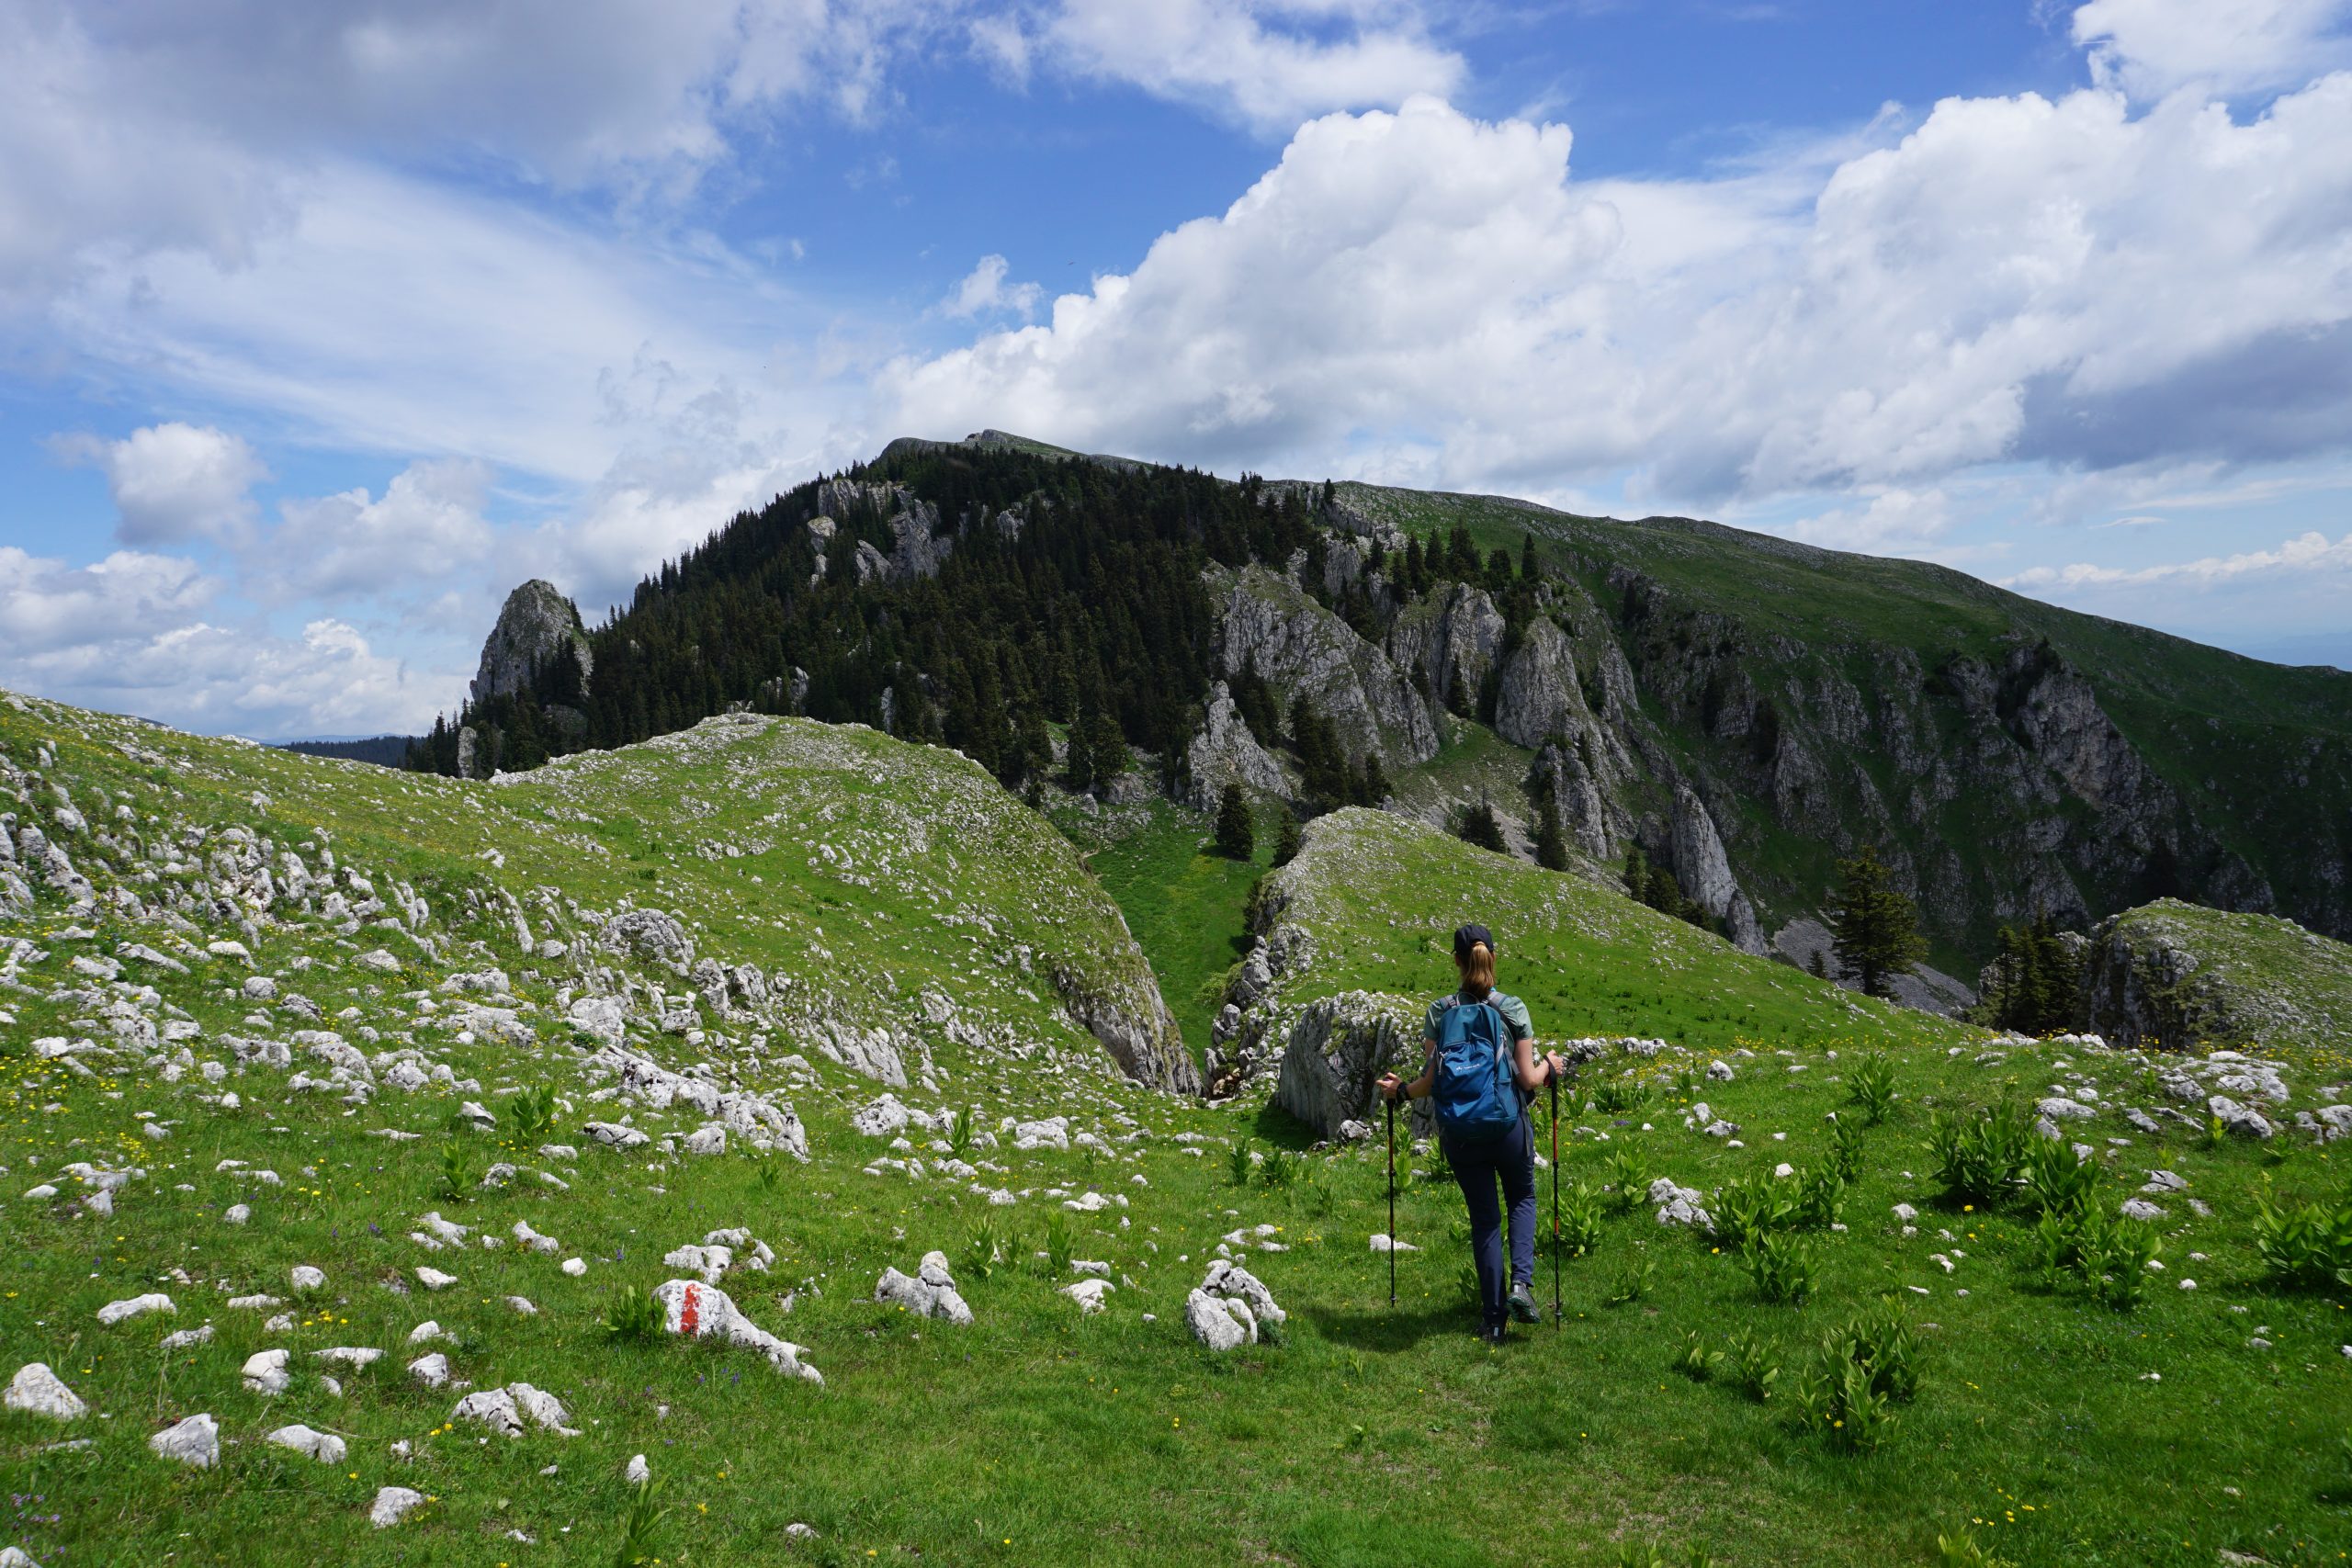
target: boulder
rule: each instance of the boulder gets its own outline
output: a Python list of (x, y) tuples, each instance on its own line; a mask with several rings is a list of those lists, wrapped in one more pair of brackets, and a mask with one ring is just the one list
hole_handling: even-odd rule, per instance
[(217, 1424), (209, 1414), (199, 1412), (149, 1438), (149, 1448), (158, 1455), (195, 1468), (211, 1468), (218, 1463), (220, 1448)]
[(1268, 1289), (1248, 1270), (1221, 1258), (1209, 1266), (1202, 1285), (1188, 1294), (1185, 1310), (1187, 1325), (1196, 1340), (1212, 1349), (1222, 1351), (1258, 1342), (1269, 1325), (1279, 1326), (1287, 1317)]
[(1377, 1123), (1385, 1114), (1374, 1087), (1381, 1074), (1394, 1069), (1409, 1077), (1420, 1066), (1424, 1007), (1418, 1001), (1389, 994), (1352, 991), (1314, 1001), (1303, 1010), (1291, 1031), (1275, 1090), (1275, 1100), (1285, 1111), (1325, 1138), (1341, 1138), (1346, 1122)]
[(922, 1257), (917, 1276), (910, 1277), (890, 1267), (886, 1269), (874, 1290), (875, 1302), (899, 1306), (907, 1311), (964, 1325), (973, 1323), (973, 1314), (956, 1289), (944, 1254), (934, 1250)]
[(779, 1371), (821, 1385), (823, 1379), (815, 1368), (799, 1360), (801, 1348), (769, 1334), (746, 1319), (725, 1292), (701, 1281), (671, 1280), (656, 1288), (654, 1294), (663, 1310), (665, 1331), (689, 1337), (716, 1337), (727, 1343), (761, 1353)]
[(86, 1414), (87, 1405), (62, 1382), (47, 1364), (36, 1361), (21, 1367), (0, 1399), (6, 1408), (61, 1420), (74, 1420)]
[(389, 1528), (398, 1523), (404, 1516), (425, 1501), (424, 1493), (406, 1487), (387, 1485), (379, 1489), (371, 1506), (369, 1517), (371, 1525), (378, 1529)]
[(305, 1425), (296, 1424), (278, 1428), (267, 1434), (265, 1440), (271, 1445), (288, 1449), (326, 1464), (340, 1464), (345, 1461), (347, 1449), (344, 1439), (332, 1434), (321, 1433)]

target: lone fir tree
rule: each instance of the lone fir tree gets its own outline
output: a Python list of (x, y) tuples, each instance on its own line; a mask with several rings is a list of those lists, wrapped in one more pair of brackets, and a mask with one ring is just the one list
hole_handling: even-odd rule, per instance
[(1227, 783), (1221, 794), (1215, 831), (1215, 843), (1218, 853), (1231, 860), (1249, 861), (1255, 851), (1254, 829), (1247, 801), (1238, 784)]
[(1839, 862), (1841, 886), (1828, 919), (1839, 976), (1856, 983), (1868, 996), (1892, 997), (1892, 979), (1913, 970), (1926, 955), (1927, 945), (1917, 928), (1916, 904), (1894, 886), (1891, 874), (1872, 848), (1866, 846), (1858, 856)]

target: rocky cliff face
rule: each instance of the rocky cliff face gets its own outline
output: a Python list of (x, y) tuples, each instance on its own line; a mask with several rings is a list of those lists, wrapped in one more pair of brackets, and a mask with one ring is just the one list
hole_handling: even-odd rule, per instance
[(1236, 573), (1215, 568), (1209, 581), (1220, 611), (1217, 649), (1219, 669), (1228, 677), (1252, 666), (1286, 705), (1303, 692), (1334, 726), (1352, 761), (1375, 746), (1388, 767), (1426, 761), (1438, 752), (1437, 734), (1420, 694), (1389, 657), (1286, 579), (1258, 566)]
[(1704, 805), (1688, 784), (1679, 784), (1675, 790), (1671, 827), (1672, 865), (1686, 895), (1721, 926), (1736, 947), (1759, 954), (1766, 951), (1753, 906), (1735, 878), (1717, 829)]
[(1500, 654), (1506, 629), (1505, 619), (1485, 590), (1463, 584), (1448, 584), (1400, 612), (1388, 633), (1387, 647), (1393, 663), (1415, 676), (1433, 704), (1442, 707), (1457, 689), (1474, 705)]
[(546, 668), (566, 654), (577, 660), (583, 692), (593, 671), (593, 658), (575, 606), (550, 583), (535, 578), (511, 592), (483, 647), (469, 694), (478, 705), (495, 696), (512, 696), (528, 687), (534, 670)]

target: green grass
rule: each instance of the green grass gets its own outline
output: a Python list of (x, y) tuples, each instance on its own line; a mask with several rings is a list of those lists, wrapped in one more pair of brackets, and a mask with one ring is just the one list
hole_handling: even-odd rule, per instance
[(1152, 802), (1148, 822), (1090, 853), (1088, 863), (1121, 910), (1130, 931), (1158, 976), (1161, 990), (1195, 1056), (1205, 1051), (1215, 1007), (1206, 994), (1250, 945), (1244, 913), (1250, 889), (1271, 863), (1278, 828), (1272, 811), (1260, 811), (1253, 859), (1236, 862), (1204, 847), (1212, 825), (1207, 818), (1165, 803)]
[[(640, 748), (525, 785), (417, 781), (31, 705), (0, 709), (0, 746), (21, 767), (50, 739), (76, 806), (97, 826), (162, 848), (186, 824), (260, 827), (289, 847), (328, 828), (342, 862), (429, 894), (436, 958), (375, 927), (346, 935), (282, 907), (247, 940), (257, 962), (370, 1054), (415, 1043), (481, 1089), (385, 1090), (358, 1109), (257, 1066), (214, 1084), (164, 1070), (178, 1047), (91, 1058), (88, 1078), (26, 1049), (45, 1036), (105, 1040), (102, 1008), (130, 994), (68, 976), (74, 955), (176, 940), (169, 922), (73, 917), (54, 897), (0, 929), (49, 956), (19, 960), (0, 1021), (0, 1344), (51, 1365), (94, 1410), (70, 1427), (0, 1414), (11, 1540), (45, 1564), (610, 1563), (631, 1498), (621, 1467), (642, 1451), (673, 1508), (651, 1539), (665, 1562), (1285, 1563), (1613, 1564), (1627, 1545), (1708, 1546), (1721, 1564), (1923, 1564), (1957, 1525), (2018, 1564), (2210, 1564), (2222, 1547), (2279, 1563), (2333, 1563), (2352, 1536), (2346, 1292), (2280, 1290), (2251, 1247), (2255, 1195), (2335, 1196), (2346, 1174), (2325, 1148), (2138, 1136), (2111, 1111), (2074, 1130), (2108, 1150), (2109, 1203), (2163, 1166), (2213, 1212), (2166, 1198), (2165, 1277), (2133, 1314), (2042, 1283), (2022, 1199), (1969, 1211), (1939, 1199), (1925, 1148), (1928, 1116), (2095, 1075), (2105, 1105), (2164, 1103), (2149, 1071), (2126, 1056), (1981, 1051), (1983, 1035), (1838, 999), (1607, 895), (1361, 812), (1317, 823), (1287, 912), (1315, 931), (1319, 958), (1285, 1000), (1329, 985), (1436, 990), (1448, 966), (1425, 942), (1460, 898), (1501, 910), (1506, 986), (1529, 995), (1541, 1032), (1667, 1032), (1696, 1055), (1607, 1058), (1577, 1088), (1640, 1078), (1645, 1110), (1567, 1117), (1563, 1178), (1607, 1183), (1616, 1150), (1700, 1190), (1819, 1158), (1858, 1044), (1889, 1050), (1900, 1099), (1874, 1131), (1809, 1305), (1766, 1305), (1736, 1257), (1609, 1204), (1595, 1253), (1564, 1266), (1565, 1318), (1490, 1352), (1467, 1335), (1453, 1188), (1409, 1174), (1398, 1203), (1397, 1306), (1365, 1235), (1389, 1227), (1379, 1149), (1307, 1153), (1304, 1179), (1229, 1185), (1222, 1140), (1258, 1134), (1264, 1089), (1216, 1112), (1113, 1077), (1009, 953), (1015, 936), (1119, 976), (1141, 968), (1068, 849), (1032, 814), (967, 788), (961, 764), (852, 730)], [(571, 963), (529, 958), (464, 896), (503, 890), (579, 930), (561, 895), (601, 908), (625, 891), (695, 913), (702, 945), (817, 984), (861, 981), (885, 1009), (946, 987), (990, 1042), (933, 1043), (947, 1081), (910, 1105), (981, 1105), (982, 1123), (1064, 1111), (1112, 1152), (984, 1150), (983, 1181), (1021, 1195), (994, 1207), (962, 1182), (863, 1170), (886, 1147), (848, 1124), (877, 1086), (826, 1061), (802, 1026), (777, 1023), (765, 1051), (637, 1031), (632, 1047), (790, 1097), (808, 1128), (811, 1162), (600, 1150), (556, 1162), (448, 1122), (458, 1101), (552, 1084), (563, 1142), (591, 1115), (684, 1132), (700, 1118), (596, 1100), (557, 1015)], [(1877, 1452), (1846, 1455), (1731, 1384), (1670, 1371), (1686, 1335), (1762, 1334), (1793, 1375), (1822, 1333), (1889, 1293), (1911, 1304), (1925, 1382)], [(741, 1307), (824, 1372), (821, 1390), (709, 1344), (615, 1342), (603, 1325), (614, 1292), (673, 1278), (662, 1252), (739, 1224), (775, 1249), (775, 1269), (725, 1282)], [(1213, 1357), (1184, 1336), (1181, 1307), (1222, 1235), (1263, 1222), (1289, 1250), (1248, 1256), (1290, 1313), (1287, 1343)], [(432, 1317), (458, 1378), (553, 1391), (583, 1435), (490, 1438), (447, 1422), (458, 1394), (409, 1382), (407, 1333)], [(1011, 1237), (1013, 1263), (960, 1283), (979, 1321), (962, 1330), (875, 1305), (875, 1276), (964, 1244), (985, 1223)], [(233, 960), (190, 960), (190, 975), (128, 971), (201, 1026), (191, 1057), (228, 1062), (227, 1035), (285, 1039), (301, 1023), (243, 999)], [(503, 966), (531, 1044), (457, 1036), (446, 974)], [(1104, 1314), (1083, 1319), (1033, 1261), (1051, 1213), (1118, 1284)], [(1738, 1075), (1698, 1092), (1742, 1127), (1742, 1149), (1682, 1129), (1675, 1070), (1722, 1054)], [(495, 1235), (525, 1219), (564, 1248), (426, 1251), (406, 1238), (426, 1210)], [(148, 1433), (199, 1409), (222, 1424), (221, 1468), (185, 1472), (146, 1452)], [(48, 1201), (20, 1196), (74, 1158), (144, 1169), (101, 1218), (71, 1179)], [(285, 1289), (293, 1262), (323, 1268), (329, 1284), (275, 1335), (228, 1295)], [(350, 1458), (331, 1469), (265, 1448), (262, 1434), (292, 1420), (345, 1436)], [(451, 1145), (470, 1168), (512, 1157), (520, 1179), (458, 1202), (435, 1192)], [(153, 902), (192, 879), (115, 870), (89, 840), (67, 839), (85, 872)], [(240, 1387), (243, 1358), (271, 1344), (296, 1350), (296, 1383), (274, 1401)], [(387, 1359), (329, 1396), (305, 1351), (374, 1345)], [(412, 1485), (434, 1501), (380, 1533), (365, 1517), (379, 1485)], [(98, 1304), (159, 1288), (179, 1312), (99, 1328)], [(740, 859), (693, 853), (697, 842), (747, 842), (772, 812), (778, 848)], [(352, 952), (389, 942), (411, 961), (393, 977), (348, 967)], [(1604, 1304), (1629, 1262), (1649, 1258), (1654, 1281), (1642, 1301)], [(916, 801), (948, 831), (882, 844)], [(1092, 1189), (1127, 1204), (1073, 1214), (1050, 1193)], [(211, 1344), (166, 1355), (158, 1339), (210, 1318)], [(854, 869), (808, 867), (820, 840), (852, 854)], [(429, 1262), (460, 1283), (427, 1295), (412, 1271)], [(1919, 1235), (1899, 1235), (1894, 1202), (1917, 1204)], [(2300, 1107), (2320, 1080), (2287, 1063)]]

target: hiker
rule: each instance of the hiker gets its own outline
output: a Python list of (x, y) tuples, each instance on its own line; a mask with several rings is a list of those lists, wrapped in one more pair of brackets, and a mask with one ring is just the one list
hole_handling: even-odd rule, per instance
[[(1567, 1065), (1557, 1054), (1536, 1055), (1530, 1015), (1523, 1002), (1495, 988), (1495, 942), (1486, 926), (1467, 923), (1454, 931), (1453, 950), (1460, 983), (1457, 991), (1430, 1003), (1425, 1021), (1425, 1066), (1409, 1084), (1391, 1071), (1378, 1081), (1378, 1091), (1389, 1101), (1433, 1097), (1441, 1146), (1460, 1184), (1468, 1212), (1474, 1258), (1482, 1301), (1481, 1337), (1500, 1344), (1510, 1320), (1535, 1323), (1540, 1317), (1532, 1292), (1536, 1215), (1533, 1135), (1526, 1107), (1537, 1089), (1558, 1079)], [(1506, 1297), (1498, 1187), (1510, 1202), (1510, 1287)]]

